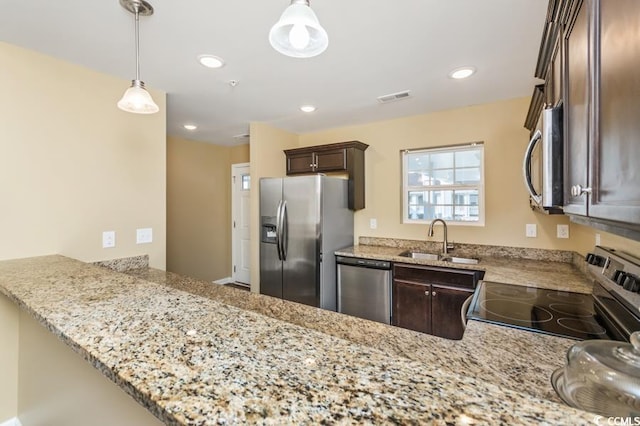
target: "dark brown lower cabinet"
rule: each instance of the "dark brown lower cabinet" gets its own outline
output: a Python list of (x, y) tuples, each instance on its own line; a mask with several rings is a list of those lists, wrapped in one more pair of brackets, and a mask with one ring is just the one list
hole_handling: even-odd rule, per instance
[(436, 286), (432, 286), (431, 314), (432, 316), (432, 329), (431, 334), (445, 338), (458, 340), (463, 337), (464, 329), (461, 317), (461, 308), (467, 298), (473, 294), (473, 290), (466, 290)]
[(393, 314), (393, 325), (409, 329), (426, 333), (431, 333), (431, 286), (399, 280), (394, 280), (393, 285), (393, 301), (394, 305)]
[(462, 338), (464, 330), (461, 318), (461, 308), (467, 298), (473, 294), (478, 280), (482, 278), (482, 271), (412, 265), (394, 264), (392, 324), (396, 326), (434, 335), (444, 338), (458, 340)]

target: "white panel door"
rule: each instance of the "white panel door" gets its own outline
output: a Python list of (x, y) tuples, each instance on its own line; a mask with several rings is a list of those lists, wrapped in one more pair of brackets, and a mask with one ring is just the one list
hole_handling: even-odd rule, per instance
[(251, 184), (249, 170), (249, 163), (233, 164), (232, 167), (232, 275), (233, 281), (250, 284), (250, 233), (249, 229), (250, 205), (250, 196)]

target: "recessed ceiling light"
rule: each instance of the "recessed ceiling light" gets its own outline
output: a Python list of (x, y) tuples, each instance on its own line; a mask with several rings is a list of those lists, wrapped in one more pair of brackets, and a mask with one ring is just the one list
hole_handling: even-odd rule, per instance
[(474, 74), (477, 70), (473, 67), (462, 67), (452, 70), (449, 74), (450, 78), (457, 79), (462, 79), (467, 78)]
[(200, 55), (198, 58), (199, 62), (204, 66), (210, 68), (220, 68), (225, 65), (224, 64), (224, 60), (222, 58), (212, 55)]
[(183, 127), (188, 130), (196, 130), (197, 128), (197, 126), (193, 124), (185, 124)]
[(312, 105), (304, 105), (300, 107), (300, 110), (304, 112), (309, 113), (314, 112), (316, 109), (316, 107)]

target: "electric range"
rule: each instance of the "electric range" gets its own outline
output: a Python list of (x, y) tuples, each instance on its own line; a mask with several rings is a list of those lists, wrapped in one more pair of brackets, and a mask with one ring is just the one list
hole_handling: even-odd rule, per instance
[(612, 249), (597, 247), (587, 257), (589, 275), (594, 278), (594, 287), (593, 294), (587, 294), (530, 287), (486, 281), (481, 282), (475, 292), (467, 314), (467, 318), (551, 335), (579, 340), (598, 339), (628, 340), (631, 333), (640, 329), (640, 261), (624, 253), (619, 253)]

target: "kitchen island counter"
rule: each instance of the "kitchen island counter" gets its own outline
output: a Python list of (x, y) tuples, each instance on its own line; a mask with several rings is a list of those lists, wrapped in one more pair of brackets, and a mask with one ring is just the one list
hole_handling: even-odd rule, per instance
[[(461, 423), (474, 421), (493, 424), (545, 423), (556, 424), (589, 424), (594, 415), (505, 388), (476, 375), (474, 369), (451, 371), (446, 358), (436, 363), (414, 359), (370, 345), (318, 331), (344, 322), (360, 327), (365, 335), (370, 322), (228, 288), (224, 288), (147, 269), (127, 275), (60, 256), (0, 261), (0, 291), (27, 312), (166, 424), (269, 423), (371, 422), (376, 423)], [(302, 322), (328, 321), (312, 329), (276, 316), (277, 312), (301, 307), (295, 315), (309, 316)], [(228, 301), (251, 298), (260, 309), (239, 308)], [(220, 290), (222, 297), (201, 294), (207, 287)], [(502, 363), (500, 352), (495, 352), (492, 363)], [(452, 345), (451, 358), (460, 358)], [(261, 310), (271, 310), (271, 315), (257, 313)], [(475, 336), (474, 325), (468, 331)], [(382, 326), (388, 333), (393, 327)]]
[(535, 333), (473, 320), (469, 321), (462, 340), (450, 340), (410, 330), (358, 318), (220, 285), (216, 285), (168, 272), (152, 269), (138, 269), (127, 273), (138, 277), (209, 298), (246, 310), (255, 312), (356, 343), (375, 348), (387, 354), (403, 357), (429, 365), (443, 371), (462, 374), (536, 397), (561, 402), (550, 384), (550, 376), (555, 369), (564, 366), (567, 350), (577, 341), (569, 339)]

